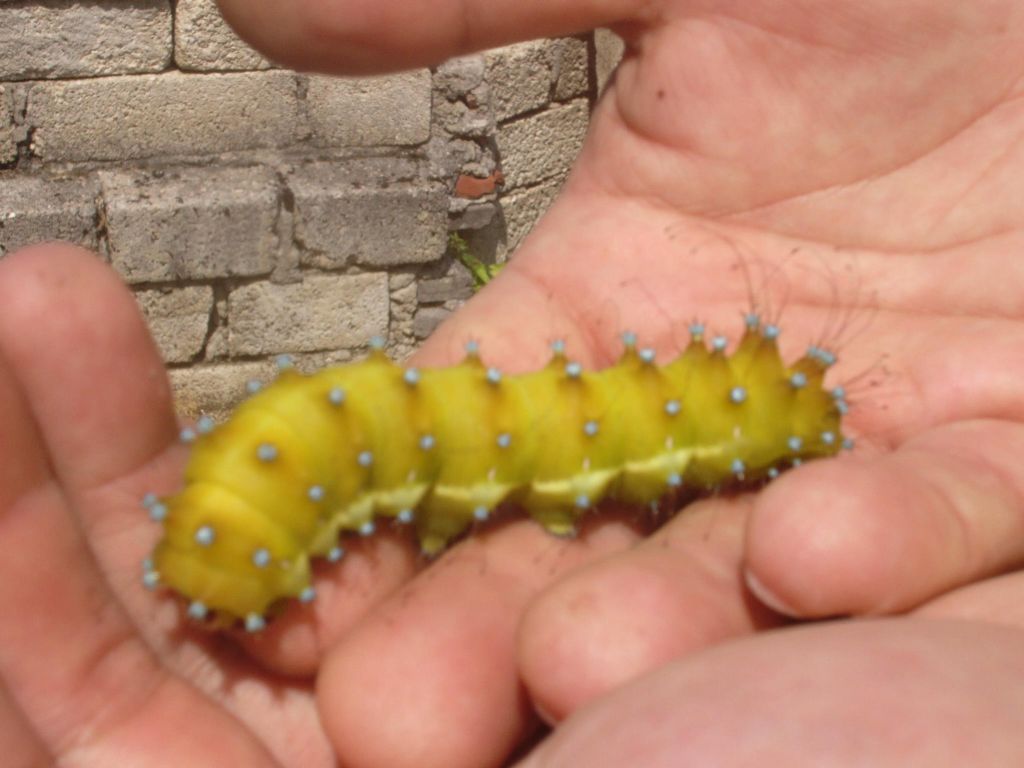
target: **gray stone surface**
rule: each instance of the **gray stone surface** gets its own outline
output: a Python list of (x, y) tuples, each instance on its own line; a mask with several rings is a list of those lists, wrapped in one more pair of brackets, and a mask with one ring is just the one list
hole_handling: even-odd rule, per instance
[(587, 95), (590, 88), (589, 63), (587, 41), (576, 38), (566, 38), (557, 41), (552, 48), (552, 74), (555, 81), (554, 96), (555, 100), (563, 101)]
[(434, 118), (439, 128), (454, 136), (462, 137), (485, 138), (490, 136), (494, 130), (494, 120), (492, 112), (485, 103), (471, 107), (463, 101), (450, 101), (439, 96), (434, 101)]
[(361, 179), (352, 177), (352, 169), (340, 164), (324, 163), (297, 169), (287, 180), (294, 195), (296, 237), (303, 250), (302, 263), (325, 268), (337, 268), (353, 263), (372, 266), (435, 262), (441, 258), (446, 248), (447, 228), (447, 193), (442, 185), (429, 181), (388, 183), (384, 181), (373, 182), (369, 172)]
[(481, 229), (492, 222), (497, 212), (496, 204), (492, 202), (484, 202), (482, 203), (470, 203), (455, 209), (450, 205), (449, 209), (451, 216), (450, 229), (455, 230)]
[(13, 163), (16, 159), (18, 154), (17, 145), (13, 125), (3, 123), (2, 118), (0, 118), (0, 166)]
[(563, 184), (560, 178), (536, 186), (518, 190), (502, 197), (501, 204), (505, 224), (506, 246), (509, 251), (514, 251), (549, 207)]
[(451, 59), (441, 64), (437, 69), (434, 75), (434, 86), (447, 98), (451, 100), (462, 98), (484, 82), (486, 67), (484, 56), (480, 54), (472, 54)]
[(596, 65), (596, 73), (599, 91), (603, 92), (606, 87), (623, 56), (625, 47), (621, 38), (609, 30), (605, 29), (599, 29), (595, 31)]
[(184, 417), (193, 418), (205, 413), (219, 421), (224, 419), (232, 409), (247, 397), (246, 384), (251, 380), (269, 381), (273, 378), (275, 367), (273, 362), (248, 362), (244, 363), (206, 365), (183, 369), (173, 369), (168, 372), (174, 394), (176, 411)]
[(352, 275), (309, 275), (301, 283), (285, 285), (262, 282), (240, 287), (230, 293), (228, 301), (229, 347), (232, 357), (350, 348), (366, 344), (372, 337), (387, 335), (389, 314), (388, 278), (385, 273)]
[(439, 307), (425, 307), (417, 310), (413, 323), (413, 332), (415, 337), (420, 340), (425, 339), (443, 322), (452, 314), (449, 310)]
[(190, 156), (293, 144), (302, 134), (295, 75), (282, 71), (218, 74), (184, 74), (178, 72), (82, 80), (36, 82), (29, 92), (27, 122), (35, 128), (34, 149), (37, 156), (50, 161), (123, 160), (164, 156)]
[(460, 266), (459, 273), (439, 278), (420, 281), (417, 287), (416, 298), (418, 302), (423, 304), (440, 303), (451, 300), (465, 301), (473, 295), (473, 281), (468, 270)]
[(408, 273), (389, 274), (390, 308), (389, 339), (389, 350), (395, 360), (400, 360), (414, 350), (415, 340), (413, 334), (413, 318), (417, 308), (417, 287), (415, 275)]
[(497, 144), (508, 191), (564, 176), (578, 154), (588, 127), (589, 115), (588, 104), (585, 99), (579, 99), (564, 105), (554, 106), (547, 110), (503, 126), (496, 137)]
[(214, 0), (178, 0), (174, 16), (174, 60), (180, 69), (196, 71), (227, 71), (265, 69), (273, 66), (268, 60), (241, 40), (224, 20)]
[(96, 247), (96, 231), (98, 183), (93, 176), (54, 177), (22, 174), (12, 172), (0, 172), (0, 255), (16, 248), (45, 240), (62, 239), (92, 248)]
[(200, 353), (208, 330), (211, 311), (213, 307), (213, 289), (207, 286), (186, 287), (138, 291), (136, 297), (165, 362), (170, 363), (188, 362)]
[[(383, 77), (338, 80), (277, 70), (233, 35), (216, 11), (214, 0), (0, 0), (0, 256), (9, 248), (56, 236), (101, 249), (134, 287), (166, 360), (183, 414), (222, 417), (244, 397), (246, 380), (273, 378), (273, 362), (254, 358), (292, 352), (300, 369), (359, 356), (371, 335), (387, 336), (391, 354), (406, 355), (472, 293), (470, 273), (445, 258), (448, 227), (460, 229), (480, 259), (499, 262), (542, 214), (564, 178), (585, 130), (591, 85), (587, 41), (573, 38), (521, 44), (452, 60), (436, 68)], [(507, 184), (485, 199), (451, 196), (452, 184), (461, 176), (492, 178), (498, 149)], [(13, 31), (7, 20), (32, 17), (34, 29)], [(170, 8), (177, 13), (172, 42)]]
[(492, 50), (485, 53), (487, 77), (491, 90), (492, 109), (496, 120), (501, 122), (522, 113), (541, 108), (549, 102), (552, 90), (551, 40), (534, 40)]
[(306, 103), (313, 142), (321, 146), (403, 146), (420, 144), (430, 139), (431, 97), (431, 76), (429, 70), (422, 69), (395, 75), (367, 78), (340, 78), (320, 76), (309, 77)]
[(0, 83), (0, 166), (12, 163), (17, 157), (17, 143), (19, 139), (15, 134), (13, 92), (13, 86), (5, 86)]
[(273, 230), (278, 204), (278, 187), (274, 172), (266, 167), (230, 168), (183, 168), (163, 173), (136, 171), (101, 171), (100, 175), (106, 212), (112, 265), (130, 282), (144, 282), (266, 274), (272, 269), (278, 242)]
[(169, 0), (135, 0), (131, 2), (81, 2), (77, 0), (51, 0), (47, 2), (0, 2), (0, 79), (14, 80), (120, 74), (161, 71), (170, 63), (172, 44), (172, 18)]

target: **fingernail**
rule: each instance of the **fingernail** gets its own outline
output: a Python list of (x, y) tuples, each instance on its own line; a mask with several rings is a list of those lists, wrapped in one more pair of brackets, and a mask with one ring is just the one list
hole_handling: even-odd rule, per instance
[(777, 596), (764, 585), (750, 569), (744, 569), (744, 577), (747, 587), (759, 601), (775, 612), (790, 617), (797, 617), (798, 613)]

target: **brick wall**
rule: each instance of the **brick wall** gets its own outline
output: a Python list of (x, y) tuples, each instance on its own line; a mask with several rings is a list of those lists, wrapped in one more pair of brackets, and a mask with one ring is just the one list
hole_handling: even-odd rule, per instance
[(384, 336), (394, 356), (403, 357), (471, 292), (469, 276), (446, 249), (449, 231), (460, 231), (484, 260), (504, 260), (554, 197), (583, 139), (601, 65), (590, 36), (524, 43), (448, 62), (438, 67), (378, 78), (336, 79), (279, 69), (239, 41), (220, 19), (213, 0), (37, 1), (0, 1), (0, 254), (37, 240), (61, 238), (86, 245), (114, 267), (134, 290), (167, 362), (183, 412), (220, 414), (242, 397), (247, 380), (269, 376), (276, 355), (291, 354), (303, 368), (361, 355), (372, 336)]

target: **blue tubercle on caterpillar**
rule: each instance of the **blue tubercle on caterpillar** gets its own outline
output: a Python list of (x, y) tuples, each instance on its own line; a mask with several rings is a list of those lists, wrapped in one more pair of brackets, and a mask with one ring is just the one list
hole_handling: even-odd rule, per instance
[(312, 601), (311, 558), (342, 559), (342, 534), (373, 535), (380, 517), (414, 527), (424, 553), (434, 554), (502, 504), (515, 504), (555, 535), (573, 535), (579, 518), (605, 498), (650, 505), (685, 486), (699, 490), (752, 485), (772, 479), (785, 469), (853, 446), (839, 428), (848, 408), (844, 389), (825, 390), (824, 376), (836, 355), (816, 346), (791, 365), (783, 364), (776, 343), (780, 329), (750, 314), (737, 349), (729, 356), (724, 336), (706, 343), (703, 325), (691, 325), (691, 342), (674, 361), (658, 367), (653, 348), (638, 348), (635, 334), (623, 334), (624, 352), (616, 365), (592, 373), (566, 357), (564, 344), (555, 342), (549, 364), (538, 371), (509, 377), (481, 362), (478, 344), (471, 341), (461, 364), (439, 369), (404, 368), (389, 361), (378, 342), (365, 360), (301, 375), (286, 357), (278, 360), (280, 375), (271, 386), (247, 385), (252, 396), (221, 426), (205, 418), (181, 434), (192, 447), (182, 491), (162, 499), (147, 493), (142, 505), (165, 532), (144, 567), (144, 585), (167, 587), (186, 598), (190, 618), (224, 624), (240, 622), (250, 631), (260, 631), (281, 600)]

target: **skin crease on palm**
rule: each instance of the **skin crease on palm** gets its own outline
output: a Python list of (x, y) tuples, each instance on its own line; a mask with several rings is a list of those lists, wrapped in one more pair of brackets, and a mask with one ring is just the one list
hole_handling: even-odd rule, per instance
[[(787, 359), (822, 338), (840, 346), (833, 382), (848, 384), (855, 406), (846, 423), (860, 446), (852, 455), (799, 468), (755, 495), (701, 501), (646, 539), (628, 510), (591, 523), (574, 542), (551, 539), (529, 522), (510, 521), (458, 545), (423, 572), (408, 540), (390, 533), (359, 543), (341, 566), (318, 571), (316, 603), (292, 608), (261, 637), (224, 638), (187, 629), (176, 605), (141, 590), (138, 565), (158, 534), (137, 507), (143, 491), (174, 489), (183, 464), (166, 376), (129, 293), (94, 256), (60, 245), (39, 246), (0, 261), (0, 616), (0, 740), (17, 765), (267, 765), (479, 768), (500, 765), (537, 724), (535, 709), (562, 726), (526, 760), (530, 768), (587, 765), (1009, 765), (1024, 761), (1020, 679), (1024, 674), (1024, 578), (1013, 571), (1024, 561), (1024, 387), (1024, 98), (1024, 6), (1012, 0), (801, 1), (453, 0), (223, 0), (223, 12), (242, 34), (284, 64), (350, 75), (428, 65), (453, 55), (518, 40), (614, 25), (630, 44), (626, 61), (597, 108), (586, 146), (562, 195), (501, 276), (433, 337), (416, 359), (421, 365), (450, 363), (470, 336), (479, 339), (486, 359), (511, 371), (543, 363), (547, 341), (564, 336), (574, 357), (596, 368), (615, 359), (619, 331), (632, 328), (666, 360), (681, 348), (692, 318), (734, 335), (753, 297), (780, 316)], [(848, 615), (897, 618), (815, 623), (772, 631), (792, 621)]]

